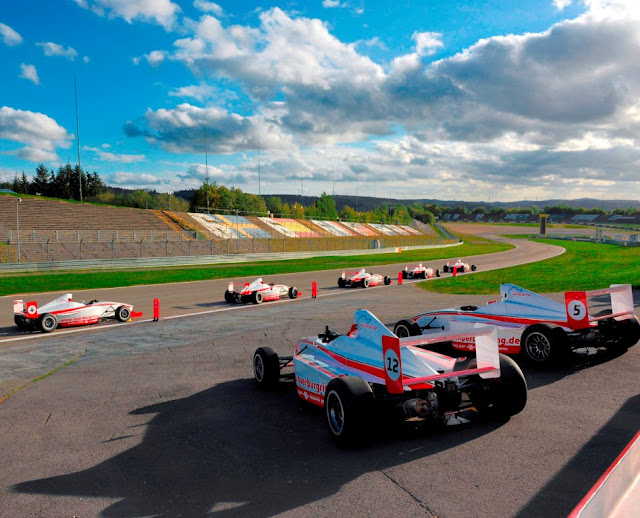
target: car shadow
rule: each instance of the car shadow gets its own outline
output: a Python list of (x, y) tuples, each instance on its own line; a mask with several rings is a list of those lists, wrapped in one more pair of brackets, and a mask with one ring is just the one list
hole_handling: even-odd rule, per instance
[(154, 415), (140, 444), (92, 467), (72, 473), (18, 483), (10, 489), (14, 492), (64, 496), (114, 498), (119, 499), (100, 513), (106, 517), (145, 516), (209, 516), (213, 513), (226, 517), (270, 516), (334, 495), (344, 485), (367, 473), (407, 463), (460, 445), (496, 430), (504, 423), (478, 419), (471, 426), (453, 431), (440, 431), (430, 434), (393, 431), (386, 428), (378, 431), (363, 449), (343, 450), (333, 444), (324, 429), (322, 410), (302, 402), (297, 397), (293, 382), (282, 383), (272, 391), (261, 391), (252, 380), (236, 380), (220, 384), (191, 396), (136, 409), (131, 414)]
[(617, 457), (624, 448), (633, 438), (640, 427), (640, 419), (637, 412), (640, 407), (640, 394), (627, 400), (620, 409), (543, 488), (538, 491), (535, 497), (526, 504), (516, 516), (516, 518), (536, 518), (542, 516), (567, 516), (586, 494)]

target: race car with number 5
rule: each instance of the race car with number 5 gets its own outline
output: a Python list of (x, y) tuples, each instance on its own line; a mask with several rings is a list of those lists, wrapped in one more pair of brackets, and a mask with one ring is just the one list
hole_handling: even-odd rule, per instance
[[(449, 329), (452, 324), (495, 324), (498, 328), (498, 341), (500, 352), (511, 355), (519, 355), (534, 365), (547, 365), (560, 362), (567, 358), (571, 350), (601, 348), (623, 351), (637, 343), (640, 338), (640, 324), (634, 310), (631, 285), (613, 285), (609, 288), (587, 291), (565, 292), (563, 303), (512, 284), (501, 284), (499, 301), (492, 301), (481, 307), (471, 305), (426, 312), (396, 323), (394, 330), (399, 337), (424, 335)], [(452, 346), (458, 350), (475, 351), (474, 337), (452, 340)], [(609, 303), (590, 313), (589, 304), (596, 296), (601, 303), (603, 298), (609, 297)]]
[(402, 279), (415, 279), (420, 278), (425, 279), (433, 277), (433, 276), (440, 277), (440, 269), (433, 270), (433, 268), (423, 266), (420, 262), (418, 265), (411, 269), (406, 266), (402, 272)]
[(494, 326), (468, 327), (457, 330), (476, 337), (477, 349), (476, 358), (469, 361), (451, 358), (419, 347), (454, 339), (459, 335), (446, 333), (430, 336), (398, 338), (367, 310), (357, 310), (349, 333), (339, 335), (326, 328), (325, 333), (299, 340), (292, 356), (280, 356), (270, 347), (260, 347), (254, 352), (253, 367), (255, 380), (262, 387), (274, 386), (283, 378), (294, 378), (298, 395), (303, 400), (323, 408), (326, 427), (331, 438), (340, 446), (357, 446), (367, 442), (375, 418), (381, 418), (386, 422), (393, 420), (415, 428), (431, 425), (451, 426), (469, 422), (475, 412), (504, 419), (519, 413), (526, 406), (527, 386), (521, 370), (510, 358), (499, 354)]
[(298, 292), (297, 288), (273, 283), (265, 283), (262, 278), (258, 278), (250, 283), (245, 283), (241, 289), (235, 289), (234, 284), (230, 282), (224, 296), (227, 303), (241, 303), (245, 304), (251, 302), (254, 304), (260, 304), (265, 301), (269, 301), (278, 300), (287, 296), (291, 299), (298, 298)]

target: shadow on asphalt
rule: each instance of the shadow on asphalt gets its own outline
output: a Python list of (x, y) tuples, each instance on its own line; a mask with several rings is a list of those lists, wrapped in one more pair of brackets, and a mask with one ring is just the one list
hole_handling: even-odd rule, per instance
[[(629, 398), (616, 414), (582, 448), (537, 494), (515, 517), (520, 518), (537, 518), (543, 516), (549, 517), (553, 516), (566, 517), (586, 494), (640, 429), (640, 395)], [(570, 415), (567, 424), (571, 426)]]
[(108, 517), (149, 516), (209, 516), (238, 517), (274, 515), (334, 495), (344, 485), (367, 473), (406, 463), (458, 446), (495, 430), (505, 423), (477, 420), (471, 426), (460, 429), (418, 434), (387, 430), (377, 433), (368, 446), (359, 450), (342, 450), (335, 447), (326, 433), (321, 409), (303, 403), (296, 396), (294, 382), (286, 382), (268, 393), (258, 389), (252, 380), (237, 380), (224, 383), (188, 397), (133, 410), (132, 414), (153, 414), (141, 444), (85, 470), (43, 479), (21, 482), (10, 489), (15, 492), (65, 496), (118, 498), (117, 502), (104, 509), (100, 515)]

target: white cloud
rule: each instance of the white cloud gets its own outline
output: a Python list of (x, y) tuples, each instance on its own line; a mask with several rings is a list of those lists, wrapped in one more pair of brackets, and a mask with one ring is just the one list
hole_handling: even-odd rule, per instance
[(191, 85), (172, 89), (169, 93), (170, 96), (183, 97), (190, 97), (202, 101), (205, 99), (212, 97), (215, 90), (212, 86), (203, 83), (198, 85)]
[(216, 16), (221, 16), (224, 12), (221, 6), (213, 2), (202, 0), (195, 0), (193, 4), (195, 8), (203, 12), (213, 13)]
[(559, 12), (563, 10), (570, 5), (571, 5), (573, 0), (553, 0), (553, 4)]
[(139, 20), (149, 22), (153, 22), (163, 26), (167, 31), (175, 25), (177, 16), (181, 10), (179, 6), (169, 0), (75, 0), (80, 7), (91, 10), (99, 16), (107, 15), (111, 18), (123, 18), (129, 23)]
[[(104, 151), (103, 149), (92, 147), (87, 146), (83, 146), (83, 149), (94, 152), (100, 160), (111, 162), (130, 163), (139, 162), (144, 161), (146, 158), (144, 154), (117, 154), (112, 152)], [(107, 149), (110, 147), (103, 145), (103, 148)]]
[(116, 172), (112, 177), (112, 181), (116, 184), (125, 187), (130, 187), (134, 188), (138, 187), (155, 186), (161, 182), (159, 178), (155, 175), (148, 173), (117, 172)]
[(70, 60), (75, 60), (77, 55), (77, 51), (71, 47), (64, 47), (58, 44), (51, 42), (39, 42), (35, 45), (42, 47), (43, 51), (46, 56), (59, 56), (64, 57)]
[(6, 24), (0, 23), (0, 36), (5, 44), (9, 46), (15, 46), (20, 44), (23, 40), (22, 36), (17, 32)]
[(442, 40), (442, 34), (435, 32), (413, 32), (412, 38), (416, 43), (416, 51), (419, 56), (428, 56), (433, 54), (440, 48), (444, 47)]
[(30, 111), (17, 110), (4, 105), (0, 110), (0, 139), (16, 142), (23, 145), (14, 153), (21, 158), (35, 162), (57, 160), (56, 148), (69, 148), (73, 137), (53, 119), (44, 114)]
[(34, 65), (26, 64), (22, 63), (20, 66), (20, 73), (19, 77), (25, 79), (32, 81), (35, 84), (39, 86), (40, 82), (36, 68)]

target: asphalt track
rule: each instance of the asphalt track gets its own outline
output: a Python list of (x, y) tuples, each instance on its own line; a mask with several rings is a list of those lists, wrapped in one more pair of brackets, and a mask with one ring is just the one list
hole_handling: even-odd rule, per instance
[[(234, 307), (222, 302), (226, 280), (73, 293), (75, 298), (123, 300), (146, 312), (140, 322), (87, 327), (71, 333), (59, 329), (49, 334), (18, 334), (5, 314), (0, 322), (0, 394), (12, 393), (0, 406), (0, 432), (4, 446), (0, 464), (0, 516), (235, 516), (337, 516), (540, 517), (566, 516), (640, 428), (640, 348), (635, 347), (619, 357), (603, 356), (578, 358), (568, 367), (543, 372), (524, 368), (529, 386), (529, 401), (524, 411), (507, 422), (475, 420), (470, 427), (427, 434), (408, 434), (386, 427), (373, 431), (373, 440), (363, 451), (338, 450), (326, 436), (320, 411), (299, 401), (290, 382), (269, 393), (257, 389), (252, 381), (251, 356), (258, 345), (269, 345), (288, 355), (299, 337), (320, 333), (326, 324), (340, 333), (349, 329), (354, 309), (365, 307), (389, 324), (419, 311), (490, 300), (485, 296), (452, 296), (427, 293), (409, 284), (343, 291), (336, 287), (338, 271), (277, 276), (273, 281), (296, 286), (303, 291), (302, 299)], [(518, 248), (492, 256), (464, 257), (481, 271), (555, 255), (559, 248), (517, 240)], [(154, 296), (161, 300), (161, 322), (149, 321)], [(402, 264), (369, 268), (395, 278)], [(23, 298), (44, 303), (58, 295), (54, 293)], [(309, 298), (312, 280), (320, 286), (318, 299)], [(10, 308), (13, 297), (3, 297), (0, 307)]]

